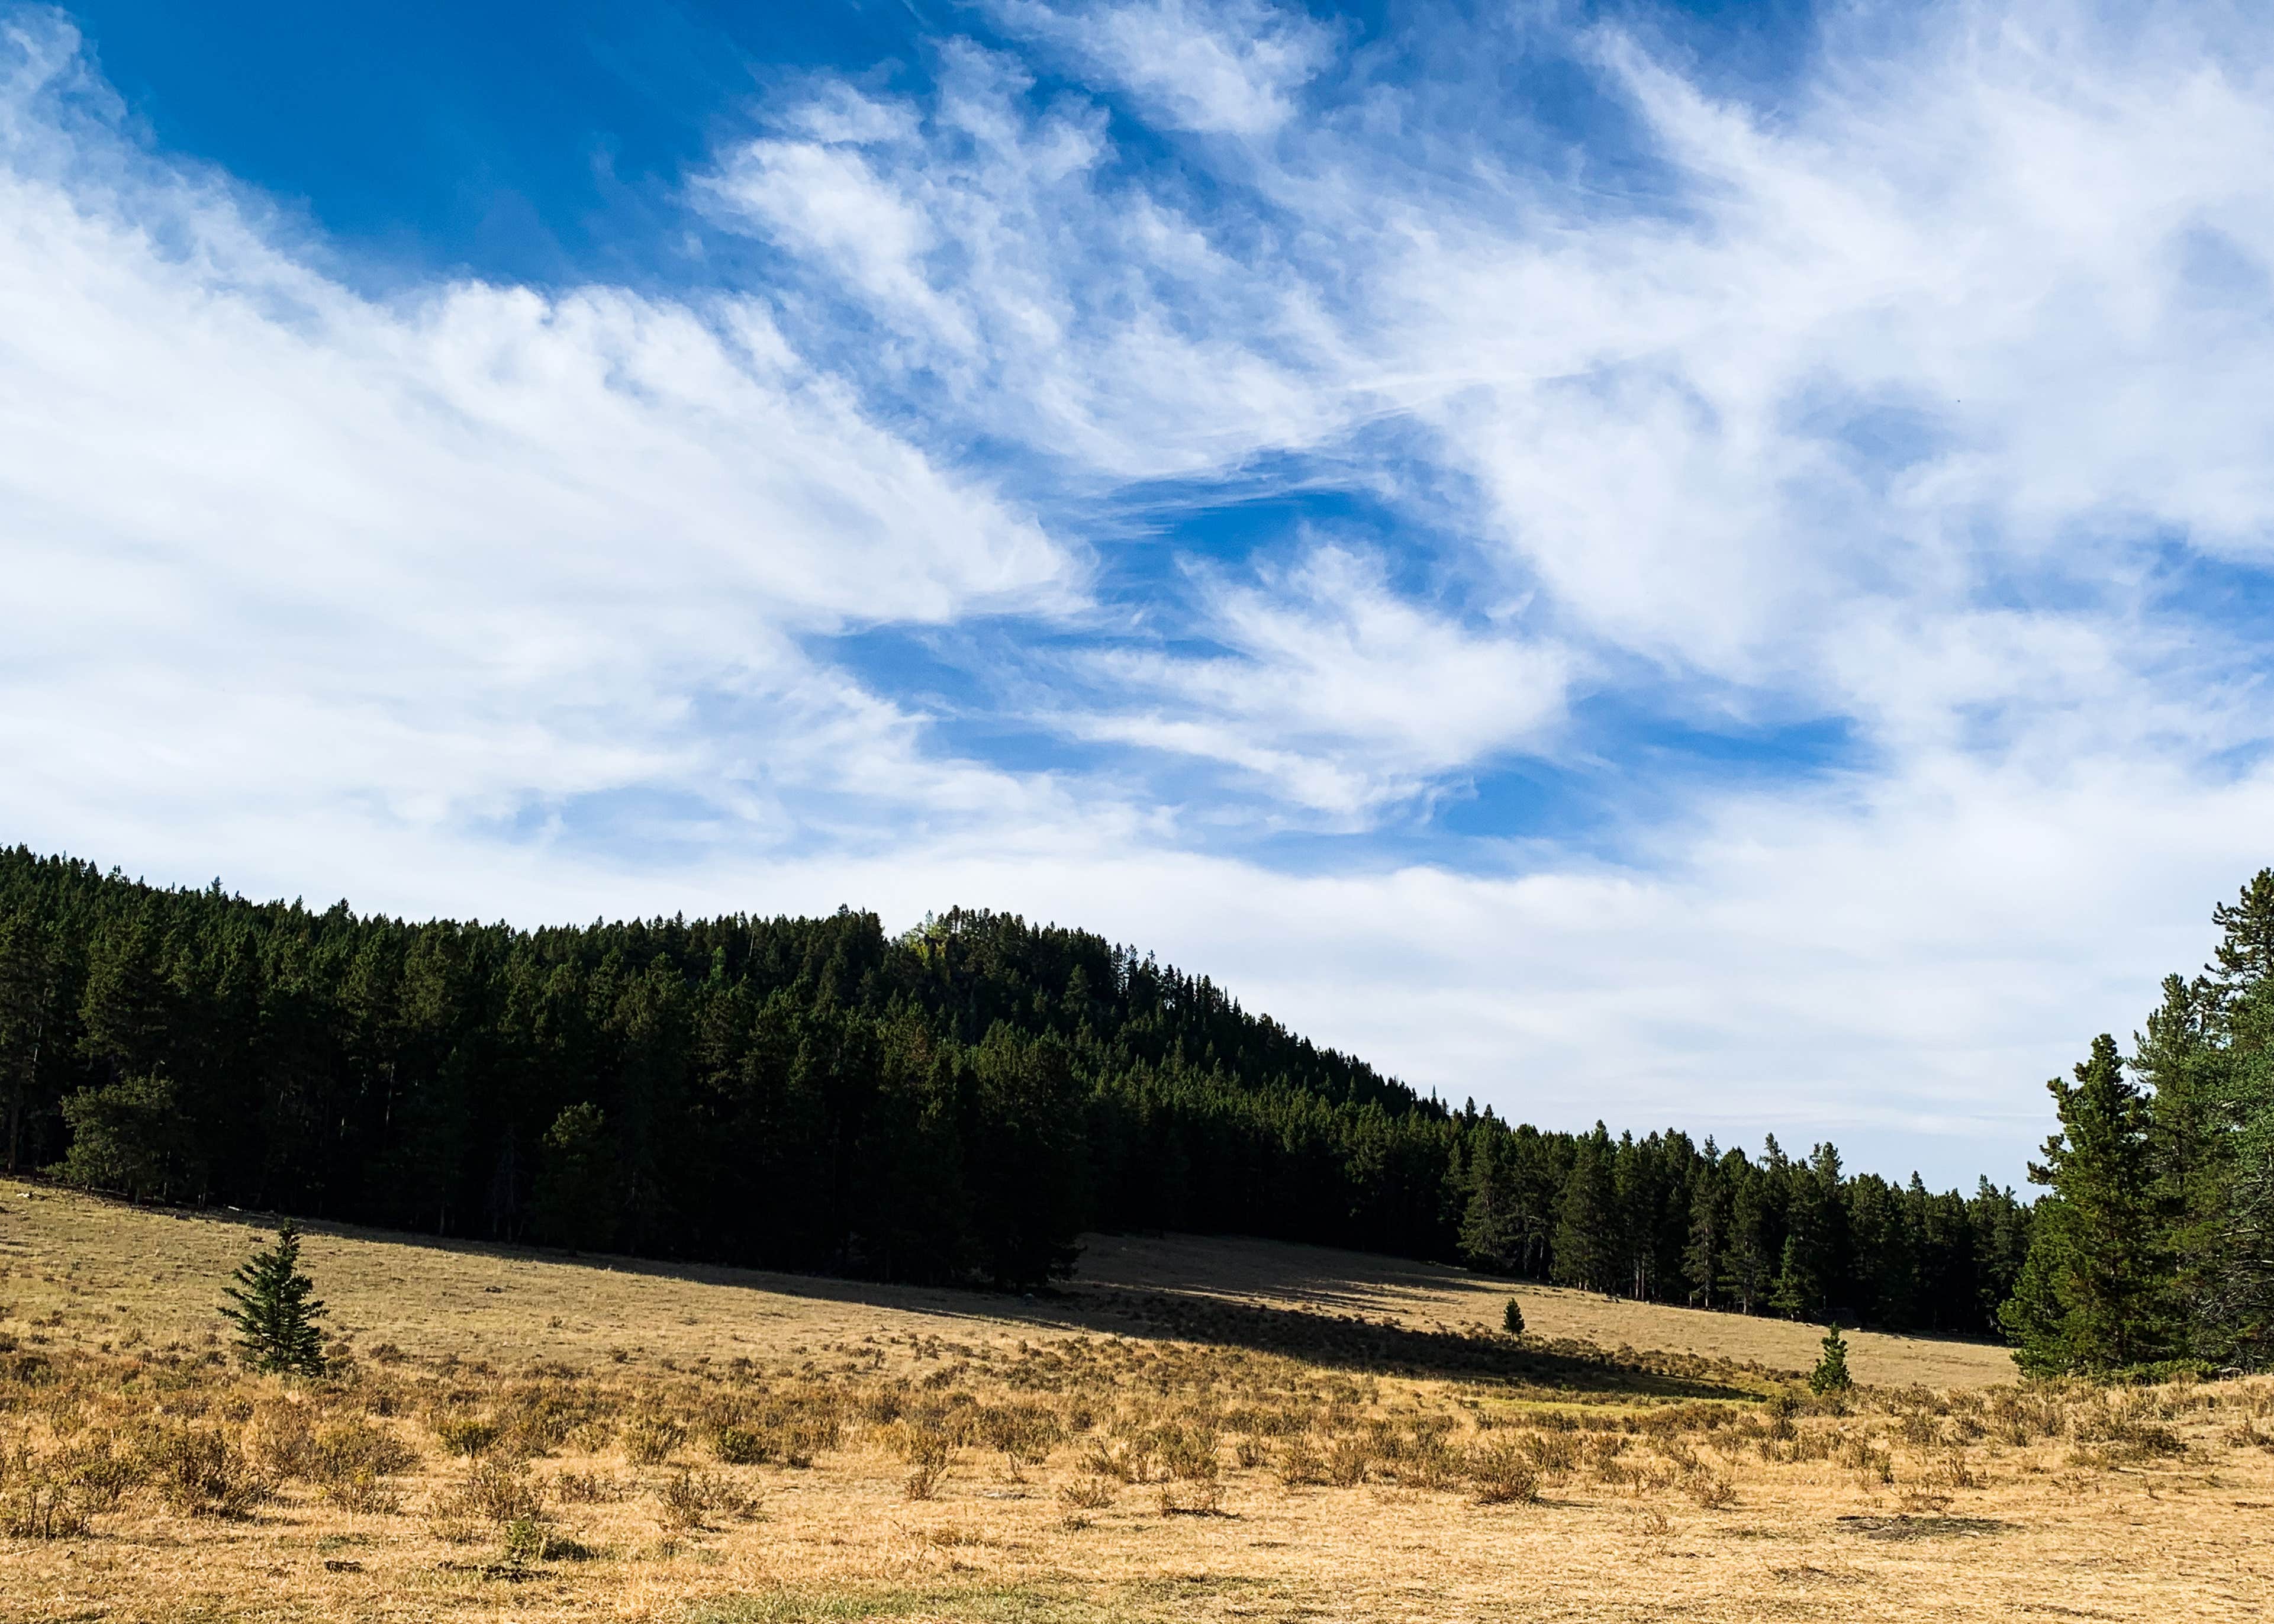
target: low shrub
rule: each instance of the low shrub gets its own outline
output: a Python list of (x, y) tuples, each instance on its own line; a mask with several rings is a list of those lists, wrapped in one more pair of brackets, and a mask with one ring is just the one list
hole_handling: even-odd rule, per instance
[(1277, 1472), (1283, 1483), (1291, 1487), (1321, 1485), (1326, 1481), (1326, 1462), (1308, 1434), (1297, 1433), (1281, 1445), (1277, 1463)]
[(622, 1500), (628, 1492), (625, 1485), (615, 1478), (593, 1472), (562, 1472), (552, 1480), (552, 1489), (555, 1498), (564, 1504), (597, 1504)]
[(1471, 1447), (1467, 1472), (1478, 1503), (1490, 1505), (1533, 1502), (1539, 1498), (1540, 1473), (1525, 1450), (1512, 1440), (1492, 1437)]
[(496, 1423), (484, 1418), (466, 1416), (443, 1416), (433, 1421), (432, 1429), (445, 1453), (473, 1459), (487, 1453), (499, 1439), (501, 1430)]
[(1058, 1497), (1062, 1502), (1071, 1507), (1086, 1510), (1103, 1509), (1111, 1506), (1116, 1499), (1115, 1485), (1111, 1478), (1092, 1474), (1060, 1488)]
[(241, 1450), (215, 1428), (189, 1425), (158, 1428), (145, 1437), (139, 1452), (147, 1479), (156, 1486), (167, 1507), (179, 1515), (240, 1518), (271, 1497), (272, 1486)]
[(543, 1516), (541, 1495), (523, 1468), (498, 1461), (476, 1461), (470, 1466), (467, 1476), (442, 1508), (446, 1515), (476, 1518), (502, 1526), (520, 1519)]
[(620, 1440), (627, 1460), (634, 1465), (655, 1465), (666, 1462), (686, 1440), (686, 1427), (668, 1417), (651, 1414), (636, 1417), (622, 1429)]
[(27, 1479), (16, 1483), (0, 1495), (0, 1526), (10, 1538), (46, 1539), (81, 1538), (91, 1531), (91, 1509), (78, 1497), (60, 1485)]

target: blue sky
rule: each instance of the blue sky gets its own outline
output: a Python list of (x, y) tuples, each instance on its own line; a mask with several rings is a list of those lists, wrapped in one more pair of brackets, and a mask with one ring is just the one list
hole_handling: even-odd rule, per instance
[(1537, 1121), (1840, 1141), (1853, 1167), (2014, 1181), (2044, 1127), (2042, 1082), (2208, 951), (2208, 908), (2270, 857), (2265, 671), (2274, 340), (2273, 25), (2221, 5), (1289, 7), (1254, 0), (897, 0), (824, 6), (157, 7), (0, 9), (0, 527), (1, 835), (171, 880), (534, 922), (605, 913), (875, 907), (895, 927), (958, 902), (1086, 925), (1218, 976), (1252, 1004), (1438, 1092)]

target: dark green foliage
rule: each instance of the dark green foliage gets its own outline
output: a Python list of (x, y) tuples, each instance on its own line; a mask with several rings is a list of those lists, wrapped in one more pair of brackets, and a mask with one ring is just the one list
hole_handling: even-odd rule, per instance
[(2236, 903), (2213, 905), (2213, 921), (2223, 933), (2205, 974), (2214, 997), (2245, 996), (2274, 977), (2274, 869), (2262, 869), (2242, 887)]
[(1692, 1181), (1689, 1229), (1683, 1259), (1683, 1274), (1692, 1304), (1710, 1309), (1716, 1305), (1716, 1291), (1727, 1266), (1730, 1238), (1730, 1206), (1728, 1185), (1718, 1162), (1713, 1139), (1708, 1138), (1698, 1175)]
[(2017, 1267), (2028, 1209), (1988, 1187), (1972, 1199), (1841, 1175), (1837, 1162), (1698, 1148), (1684, 1134), (1553, 1133), (1444, 1105), (1245, 1010), (1216, 986), (1082, 933), (959, 910), (892, 938), (872, 915), (651, 920), (531, 931), (451, 921), (420, 923), (148, 886), (19, 850), (0, 853), (0, 1062), (26, 1157), (92, 1187), (471, 1236), (773, 1267), (1034, 1288), (1069, 1266), (1083, 1228), (1242, 1232), (1434, 1259), (1641, 1297), (1845, 1316), (1881, 1326), (1982, 1332)]
[(299, 1270), (300, 1234), (289, 1220), (281, 1229), (274, 1246), (256, 1252), (235, 1274), (235, 1285), (223, 1289), (230, 1302), (221, 1312), (237, 1328), (238, 1350), (247, 1364), (260, 1372), (320, 1375), (324, 1368), (321, 1338), (314, 1322), (327, 1313), (324, 1304), (312, 1297), (312, 1281)]
[(1766, 1177), (1743, 1177), (1736, 1180), (1731, 1199), (1729, 1236), (1723, 1255), (1722, 1285), (1725, 1296), (1740, 1312), (1753, 1313), (1765, 1304), (1776, 1273), (1772, 1242), (1776, 1215), (1772, 1204), (1780, 1177), (1787, 1169), (1771, 1136)]
[(2172, 1155), (2161, 1187), (2175, 1224), (2180, 1287), (2190, 1312), (2191, 1355), (2220, 1365), (2261, 1369), (2274, 1362), (2274, 871), (2262, 871), (2245, 887), (2237, 903), (2214, 911), (2224, 937), (2190, 1003), (2198, 1024), (2174, 1044), (2181, 1064), (2164, 1067), (2187, 1081), (2175, 1101), (2166, 1105), (2162, 1074), (2157, 1075), (2158, 1148), (2194, 1146), (2191, 1155)]
[(32, 1096), (56, 990), (56, 965), (48, 932), (32, 917), (11, 915), (0, 918), (0, 1087), (4, 1087), (6, 1104), (5, 1155), (8, 1171), (18, 1171), (23, 1147), (26, 1105)]
[(1811, 1391), (1819, 1395), (1848, 1390), (1854, 1385), (1847, 1364), (1847, 1344), (1836, 1325), (1827, 1327), (1821, 1342), (1820, 1358), (1808, 1379)]
[(1785, 1240), (1770, 1303), (1778, 1312), (1792, 1319), (1821, 1319), (1831, 1300), (1837, 1261), (1843, 1249), (1840, 1246), (1840, 1164), (1837, 1152), (1828, 1145), (1818, 1145), (1809, 1162), (1796, 1168), (1788, 1183)]
[(2225, 1364), (2261, 1369), (2274, 1359), (2274, 1052), (2262, 1049), (2236, 1071), (2238, 1116), (2229, 1176), (2219, 1202), (2225, 1222), (2216, 1246), (2204, 1248), (2197, 1305), (2198, 1352)]
[(1522, 1335), (1525, 1329), (1525, 1319), (1519, 1301), (1512, 1297), (1506, 1300), (1503, 1314), (1503, 1330), (1510, 1335)]
[(964, 1138), (974, 1173), (971, 1239), (984, 1273), (998, 1286), (1033, 1282), (1070, 1273), (1079, 1249), (1073, 1242), (1083, 1222), (1081, 1110), (1087, 1093), (1077, 1078), (1071, 1052), (1055, 1035), (1023, 1040), (1007, 1023), (998, 1022), (974, 1056), (969, 1092), (971, 1127)]
[(1476, 1136), (1474, 1155), (1468, 1173), (1472, 1187), (1463, 1214), (1459, 1235), (1461, 1257), (1471, 1267), (1495, 1274), (1517, 1273), (1525, 1254), (1525, 1234), (1513, 1161), (1513, 1142), (1508, 1136), (1487, 1133)]
[(538, 1238), (575, 1249), (603, 1249), (614, 1240), (619, 1198), (612, 1147), (602, 1111), (587, 1101), (562, 1109), (539, 1142), (540, 1158), (535, 1189), (535, 1229)]
[(53, 1170), (58, 1177), (83, 1187), (125, 1195), (133, 1199), (166, 1199), (201, 1194), (197, 1151), (173, 1084), (161, 1076), (141, 1074), (104, 1086), (79, 1088), (62, 1102), (61, 1113), (70, 1135), (68, 1154)]
[(2061, 1129), (2046, 1141), (2044, 1163), (2030, 1165), (2030, 1178), (2053, 1192), (2039, 1204), (2021, 1282), (2001, 1316), (2022, 1369), (2033, 1374), (2110, 1372), (2166, 1357), (2169, 1273), (2153, 1191), (2147, 1101), (2128, 1080), (2112, 1036), (2096, 1038), (2089, 1059), (2074, 1067), (2075, 1082), (2049, 1081)]
[(1562, 1283), (1608, 1293), (1618, 1285), (1623, 1255), (1621, 1214), (1615, 1181), (1615, 1152), (1606, 1127), (1599, 1122), (1592, 1134), (1579, 1138), (1573, 1166), (1559, 1208), (1555, 1252), (1555, 1278)]
[(2148, 1017), (2145, 1032), (2135, 1035), (2132, 1070), (2148, 1087), (2147, 1151), (2153, 1175), (2154, 1220), (2165, 1230), (2176, 1304), (2201, 1312), (2212, 1293), (2227, 1220), (2225, 1196), (2233, 1174), (2233, 1090), (2237, 1056), (2222, 1040), (2227, 1011), (2214, 985), (2174, 975), (2165, 979), (2163, 1004)]
[(2030, 1223), (2031, 1240), (2000, 1318), (2026, 1370), (2105, 1372), (2163, 1367), (2175, 1361), (2258, 1369), (2274, 1359), (2274, 870), (2262, 870), (2212, 916), (2222, 935), (2201, 977), (2168, 977), (2128, 1065), (2146, 1088), (2130, 1083), (2112, 1038), (2099, 1038), (2073, 1085), (2052, 1084), (2061, 1125), (2032, 1177), (2053, 1188)]

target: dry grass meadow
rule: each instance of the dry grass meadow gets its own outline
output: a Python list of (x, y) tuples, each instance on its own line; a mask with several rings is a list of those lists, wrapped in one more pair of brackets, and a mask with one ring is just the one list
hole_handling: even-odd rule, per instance
[(2016, 1386), (1999, 1349), (1855, 1335), (1850, 1361), (1864, 1387), (1840, 1403), (1810, 1402), (1790, 1378), (1814, 1357), (1812, 1330), (1519, 1287), (1531, 1335), (1497, 1332), (1507, 1287), (1447, 1270), (1262, 1242), (1094, 1239), (1071, 1289), (1032, 1301), (433, 1243), (316, 1226), (305, 1251), (343, 1347), (323, 1382), (250, 1377), (229, 1364), (216, 1338), (218, 1286), (267, 1228), (247, 1217), (143, 1211), (10, 1182), (0, 1204), (0, 1620), (1271, 1620), (2247, 1619), (2274, 1603), (2274, 1380), (2117, 1391)]

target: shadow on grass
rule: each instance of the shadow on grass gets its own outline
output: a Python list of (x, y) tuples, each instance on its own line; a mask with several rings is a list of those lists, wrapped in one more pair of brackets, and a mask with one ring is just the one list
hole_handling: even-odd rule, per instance
[(1760, 1396), (1765, 1372), (1693, 1356), (1626, 1350), (1615, 1354), (1577, 1342), (1510, 1337), (1480, 1331), (1417, 1327), (1354, 1314), (1338, 1315), (1170, 1294), (1116, 1293), (1108, 1312), (1126, 1320), (1125, 1334), (1246, 1349), (1336, 1369), (1381, 1375), (1461, 1380), (1525, 1388), (1534, 1395), (1746, 1400)]
[[(435, 1253), (531, 1262), (769, 1293), (788, 1298), (917, 1312), (936, 1317), (1247, 1349), (1348, 1372), (1472, 1381), (1529, 1389), (1533, 1397), (1635, 1396), (1736, 1399), (1759, 1396), (1765, 1370), (1686, 1355), (1623, 1350), (1614, 1354), (1579, 1342), (1515, 1339), (1480, 1330), (1415, 1327), (1357, 1312), (1331, 1312), (1386, 1285), (1442, 1285), (1459, 1274), (1431, 1266), (1273, 1243), (1235, 1265), (1238, 1289), (1280, 1299), (1269, 1304), (1229, 1299), (1160, 1282), (1077, 1281), (1067, 1289), (1023, 1297), (952, 1287), (920, 1287), (621, 1255), (579, 1254), (524, 1245), (428, 1236), (316, 1220), (302, 1222), (306, 1234), (418, 1247)], [(243, 1231), (246, 1245), (266, 1238), (278, 1215), (236, 1209), (176, 1209), (175, 1216)], [(1211, 1274), (1209, 1253), (1253, 1244), (1178, 1237), (1174, 1248), (1198, 1274)], [(754, 1304), (745, 1312), (778, 1317), (787, 1310)]]

